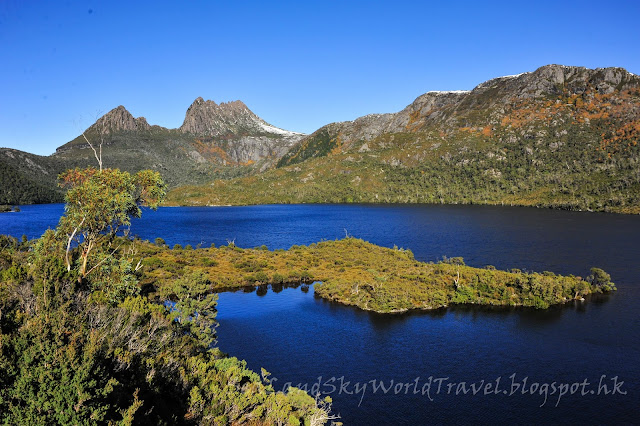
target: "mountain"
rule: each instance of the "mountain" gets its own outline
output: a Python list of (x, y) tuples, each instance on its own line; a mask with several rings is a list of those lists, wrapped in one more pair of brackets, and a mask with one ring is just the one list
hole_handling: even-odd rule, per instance
[(44, 157), (6, 148), (0, 150), (0, 189), (0, 203), (8, 204), (61, 201), (63, 196), (56, 184), (56, 175), (71, 167), (97, 166), (97, 161), (88, 141), (97, 149), (102, 148), (103, 165), (133, 172), (143, 169), (153, 169), (161, 172), (166, 182), (172, 187), (179, 185), (208, 182), (217, 177), (229, 177), (256, 173), (273, 165), (285, 152), (305, 135), (281, 129), (269, 124), (257, 116), (241, 101), (217, 104), (198, 97), (187, 110), (183, 125), (176, 130), (149, 124), (144, 117), (135, 118), (124, 106), (118, 106), (101, 117), (79, 136), (58, 148), (52, 156)]
[(353, 121), (329, 124), (299, 141), (277, 163), (278, 168), (261, 173), (260, 179), (241, 178), (216, 181), (214, 185), (178, 188), (170, 194), (171, 202), (181, 204), (238, 204), (288, 202), (404, 202), (530, 205), (579, 210), (640, 212), (640, 160), (638, 142), (640, 131), (640, 78), (621, 68), (592, 69), (549, 64), (531, 72), (496, 78), (480, 84), (470, 91), (426, 92), (398, 113), (368, 115)]
[(621, 68), (611, 68), (592, 70), (581, 67), (573, 67), (558, 65), (547, 65), (533, 72), (496, 78), (480, 84), (471, 91), (432, 91), (422, 95), (400, 112), (388, 114), (374, 114), (359, 118), (351, 122), (333, 123), (323, 127), (303, 140), (278, 162), (281, 167), (303, 161), (307, 158), (325, 155), (337, 147), (347, 148), (354, 143), (370, 141), (384, 134), (429, 132), (435, 128), (450, 133), (462, 129), (476, 127), (489, 128), (501, 127), (502, 120), (512, 114), (522, 113), (524, 107), (538, 110), (548, 118), (556, 111), (542, 111), (548, 107), (540, 103), (551, 100), (561, 106), (571, 102), (578, 108), (584, 107), (584, 101), (598, 102), (601, 96), (616, 97), (616, 93), (622, 93), (638, 87), (640, 78)]
[(619, 67), (594, 69), (550, 64), (531, 72), (491, 79), (468, 91), (428, 92), (420, 96), (400, 112), (368, 115), (353, 121), (327, 124), (309, 136), (287, 131), (266, 123), (239, 101), (218, 104), (198, 97), (187, 110), (183, 124), (177, 130), (149, 125), (144, 117), (134, 118), (122, 105), (107, 113), (81, 135), (57, 149), (55, 155), (42, 157), (11, 149), (0, 149), (0, 204), (59, 201), (63, 195), (56, 187), (56, 175), (69, 167), (96, 165), (95, 157), (85, 138), (102, 147), (104, 166), (133, 171), (148, 168), (160, 171), (172, 189), (168, 199), (175, 204), (227, 204), (333, 202), (465, 203), (545, 206), (566, 209), (640, 213), (640, 78)]

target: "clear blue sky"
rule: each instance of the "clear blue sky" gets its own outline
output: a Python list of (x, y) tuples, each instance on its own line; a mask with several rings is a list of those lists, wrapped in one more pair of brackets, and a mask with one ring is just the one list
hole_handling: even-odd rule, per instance
[(542, 1), (530, 2), (440, 1), (264, 1), (76, 1), (0, 0), (0, 145), (46, 155), (90, 125), (98, 112), (104, 113), (122, 103), (134, 116), (145, 116), (150, 123), (172, 128), (180, 126), (189, 105), (198, 96), (218, 102), (240, 99), (265, 120), (284, 129), (310, 133), (328, 122), (350, 120), (369, 113), (398, 111), (426, 91), (468, 89), (487, 79), (536, 69), (550, 63), (595, 67), (620, 66), (640, 75), (640, 1)]

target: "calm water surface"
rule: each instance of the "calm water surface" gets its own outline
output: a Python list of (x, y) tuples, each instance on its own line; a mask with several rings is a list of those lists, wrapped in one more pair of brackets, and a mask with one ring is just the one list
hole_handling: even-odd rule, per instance
[[(265, 368), (273, 374), (276, 390), (292, 382), (332, 394), (334, 411), (348, 424), (521, 423), (640, 423), (640, 319), (637, 306), (640, 295), (640, 217), (530, 209), (470, 206), (276, 205), (242, 207), (162, 208), (155, 212), (145, 211), (142, 219), (134, 222), (131, 232), (145, 239), (164, 238), (168, 244), (218, 245), (233, 241), (242, 248), (265, 245), (273, 249), (343, 237), (346, 233), (385, 246), (409, 247), (420, 260), (433, 261), (444, 256), (463, 256), (467, 264), (586, 275), (592, 265), (608, 270), (619, 289), (615, 294), (544, 311), (459, 308), (395, 316), (375, 315), (313, 298), (313, 287), (306, 293), (299, 288), (261, 294), (238, 292), (219, 295), (219, 345), (225, 351), (246, 360), (251, 369)], [(37, 237), (48, 227), (55, 227), (63, 205), (24, 206), (20, 213), (0, 214), (0, 233)], [(554, 385), (581, 383), (589, 383), (561, 397), (551, 393)], [(617, 377), (620, 393), (604, 395), (598, 384), (604, 374), (608, 392), (614, 387), (611, 378)], [(483, 391), (463, 393), (462, 381), (467, 387), (494, 384), (486, 396)], [(428, 394), (422, 394), (430, 375), (433, 379)], [(527, 393), (521, 392), (525, 377)], [(549, 388), (545, 404), (545, 383)]]

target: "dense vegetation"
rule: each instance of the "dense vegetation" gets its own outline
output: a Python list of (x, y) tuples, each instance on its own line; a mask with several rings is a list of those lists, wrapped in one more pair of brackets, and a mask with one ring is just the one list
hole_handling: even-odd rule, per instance
[[(229, 142), (220, 138), (196, 138), (191, 135), (155, 126), (146, 131), (113, 131), (102, 137), (91, 127), (86, 133), (87, 137), (93, 141), (103, 140), (103, 155), (106, 161), (105, 166), (114, 167), (134, 173), (146, 169), (152, 169), (161, 173), (167, 184), (171, 187), (192, 183), (204, 183), (214, 179), (236, 177), (249, 173), (254, 169), (249, 165), (231, 164), (225, 150)], [(72, 166), (88, 164), (94, 162), (92, 150), (81, 148), (87, 144), (80, 135), (79, 137), (60, 148), (53, 157)]]
[(119, 229), (126, 228), (131, 217), (141, 216), (140, 205), (157, 206), (164, 196), (165, 186), (157, 173), (146, 171), (134, 175), (116, 170), (75, 169), (62, 175), (64, 186), (68, 188), (66, 212), (55, 231), (49, 230), (40, 239), (29, 241), (0, 237), (0, 421), (4, 424), (283, 424), (323, 424), (330, 417), (326, 408), (331, 400), (319, 401), (293, 387), (286, 394), (274, 391), (263, 369), (261, 376), (247, 369), (245, 362), (226, 356), (215, 348), (216, 295), (212, 294), (208, 279), (199, 273), (187, 274), (163, 287), (163, 297), (171, 303), (156, 303), (141, 286), (142, 258), (135, 243), (116, 234)]
[[(105, 159), (105, 167), (114, 167), (132, 173), (147, 169), (152, 169), (161, 172), (170, 188), (187, 184), (210, 182), (215, 179), (228, 179), (254, 173), (259, 164), (232, 164), (225, 156), (225, 150), (231, 142), (225, 140), (197, 139), (174, 130), (160, 129), (152, 129), (145, 132), (121, 131), (112, 132), (102, 138), (103, 142), (102, 152)], [(67, 144), (54, 155), (46, 157), (10, 149), (0, 149), (0, 203), (9, 204), (24, 204), (64, 202), (64, 193), (57, 185), (56, 177), (67, 169), (86, 166), (95, 163), (94, 153), (87, 145), (84, 139), (80, 136)], [(97, 145), (101, 137), (92, 130), (88, 130), (85, 135)]]

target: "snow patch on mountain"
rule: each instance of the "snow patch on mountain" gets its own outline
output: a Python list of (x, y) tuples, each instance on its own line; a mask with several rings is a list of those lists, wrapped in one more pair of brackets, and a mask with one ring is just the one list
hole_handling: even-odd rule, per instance
[(269, 133), (277, 134), (285, 136), (303, 135), (303, 133), (295, 132), (282, 129), (276, 127), (263, 122), (259, 123), (261, 129)]

